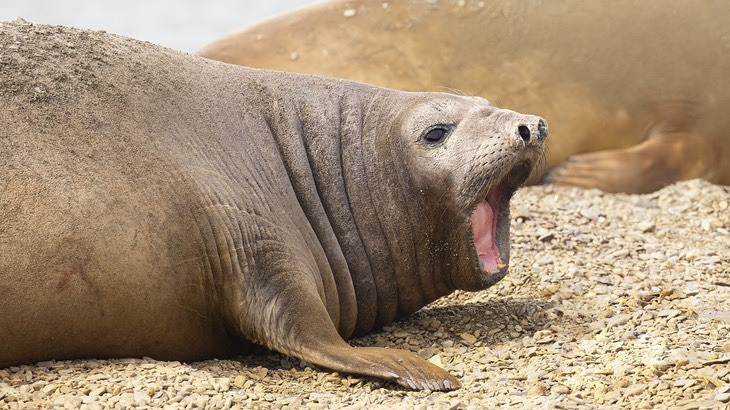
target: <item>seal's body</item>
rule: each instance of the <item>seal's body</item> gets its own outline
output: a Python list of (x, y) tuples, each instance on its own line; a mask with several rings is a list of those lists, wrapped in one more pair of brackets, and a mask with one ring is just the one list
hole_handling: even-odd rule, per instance
[(224, 64), (107, 34), (18, 22), (0, 24), (0, 46), (13, 52), (0, 56), (0, 243), (0, 366), (51, 359), (135, 356), (188, 360), (236, 355), (254, 343), (340, 371), (380, 377), (412, 388), (453, 389), (459, 382), (443, 370), (407, 352), (393, 349), (349, 347), (342, 339), (368, 331), (410, 313), (455, 289), (483, 289), (506, 275), (508, 259), (508, 200), (541, 156), (547, 127), (540, 118), (495, 108), (483, 99), (432, 93), (406, 93), (342, 80), (264, 71)]
[(212, 43), (199, 51), (205, 57), (242, 65), (339, 77), (412, 91), (456, 90), (472, 95), (483, 95), (512, 110), (537, 113), (551, 121), (551, 138), (547, 153), (547, 168), (536, 171), (533, 181), (548, 173), (548, 179), (556, 183), (598, 188), (613, 192), (648, 192), (678, 180), (701, 177), (715, 183), (730, 184), (730, 138), (726, 132), (730, 127), (730, 89), (727, 78), (730, 68), (730, 3), (709, 0), (648, 2), (627, 1), (589, 2), (574, 0), (531, 2), (436, 0), (336, 0), (321, 2), (244, 29)]

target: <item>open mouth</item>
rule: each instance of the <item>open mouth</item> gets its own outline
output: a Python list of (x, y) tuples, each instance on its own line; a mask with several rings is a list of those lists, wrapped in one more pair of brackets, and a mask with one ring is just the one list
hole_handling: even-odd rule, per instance
[(509, 255), (508, 249), (509, 243), (509, 201), (517, 188), (523, 184), (531, 172), (531, 165), (527, 163), (521, 163), (514, 167), (500, 182), (489, 189), (484, 200), (477, 203), (471, 215), (471, 223), (474, 239), (474, 246), (479, 262), (479, 268), (483, 273), (488, 281), (493, 283), (502, 278), (506, 273)]

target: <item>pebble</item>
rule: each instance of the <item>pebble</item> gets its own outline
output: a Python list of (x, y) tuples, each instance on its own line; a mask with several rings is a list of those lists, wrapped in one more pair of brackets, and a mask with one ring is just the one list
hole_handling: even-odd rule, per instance
[(646, 233), (654, 231), (656, 227), (654, 223), (650, 221), (642, 221), (637, 224), (637, 228), (643, 233)]
[(629, 322), (633, 315), (629, 314), (622, 314), (613, 317), (609, 319), (606, 325), (607, 327), (611, 328), (624, 325)]
[(629, 397), (635, 396), (640, 394), (644, 392), (648, 387), (648, 385), (644, 384), (635, 384), (629, 386), (624, 389), (623, 394), (624, 396)]
[(461, 333), (460, 336), (468, 345), (470, 345), (474, 344), (477, 340), (477, 339), (474, 335), (467, 333)]
[(570, 388), (564, 385), (560, 384), (557, 385), (551, 389), (551, 392), (557, 394), (570, 394), (571, 390)]
[(684, 379), (679, 379), (675, 381), (673, 385), (675, 387), (681, 387), (685, 388), (689, 387), (695, 383), (695, 381), (694, 380)]
[(441, 368), (445, 368), (444, 366), (442, 357), (439, 355), (435, 355), (429, 359), (427, 360), (431, 363)]
[(44, 387), (43, 387), (41, 391), (45, 394), (51, 394), (55, 392), (58, 388), (59, 386), (55, 384), (49, 384)]
[(527, 394), (530, 396), (544, 396), (546, 392), (546, 388), (544, 384), (542, 383), (537, 383), (533, 385), (527, 390)]

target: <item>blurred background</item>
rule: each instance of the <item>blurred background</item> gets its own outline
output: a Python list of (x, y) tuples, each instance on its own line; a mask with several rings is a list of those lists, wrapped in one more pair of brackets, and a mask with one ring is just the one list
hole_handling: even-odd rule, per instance
[(189, 52), (194, 51), (215, 39), (241, 27), (273, 16), (279, 13), (313, 2), (312, 0), (100, 0), (0, 0), (0, 21), (12, 20), (19, 16), (30, 22), (69, 26), (87, 29), (102, 30)]

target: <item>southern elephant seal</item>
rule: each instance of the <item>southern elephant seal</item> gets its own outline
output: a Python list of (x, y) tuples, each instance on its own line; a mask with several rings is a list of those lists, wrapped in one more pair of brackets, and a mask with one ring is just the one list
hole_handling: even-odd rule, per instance
[(548, 171), (548, 181), (606, 191), (640, 193), (652, 191), (675, 181), (701, 177), (715, 183), (730, 184), (730, 114), (730, 88), (727, 77), (730, 72), (730, 2), (669, 0), (660, 2), (559, 0), (546, 2), (521, 2), (461, 0), (339, 0), (322, 2), (243, 29), (214, 42), (199, 51), (201, 56), (241, 65), (346, 78), (410, 91), (457, 90), (495, 100), (499, 105), (522, 112), (534, 112), (548, 119), (552, 128), (547, 153), (547, 169), (538, 169), (531, 182), (537, 182)]
[(460, 386), (454, 376), (407, 351), (381, 348), (351, 348), (344, 340), (397, 319), (456, 289), (476, 290), (488, 287), (506, 274), (509, 259), (508, 200), (542, 156), (547, 130), (542, 118), (499, 109), (479, 98), (437, 93), (407, 93), (343, 80), (257, 70), (225, 64), (109, 34), (18, 22), (0, 25), (0, 264), (0, 367), (49, 359), (136, 356), (183, 360), (229, 357), (245, 351), (255, 343), (334, 370), (386, 379), (414, 389), (448, 390)]

